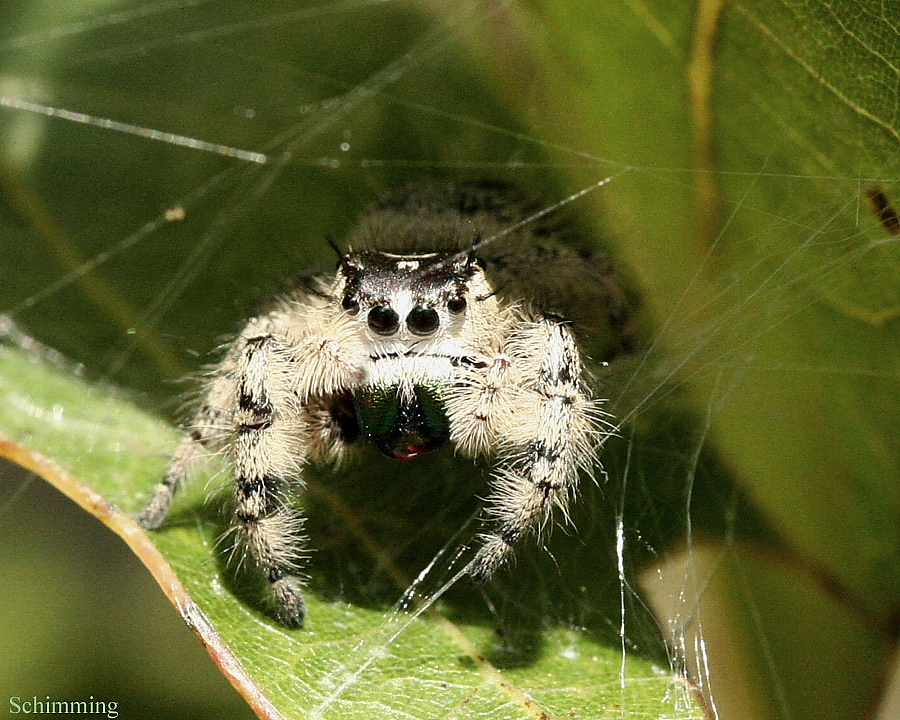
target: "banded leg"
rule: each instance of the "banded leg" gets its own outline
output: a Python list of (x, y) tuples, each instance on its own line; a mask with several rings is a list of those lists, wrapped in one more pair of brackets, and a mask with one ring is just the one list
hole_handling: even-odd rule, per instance
[(183, 485), (192, 467), (206, 448), (220, 444), (223, 438), (223, 428), (227, 425), (229, 413), (223, 409), (223, 401), (230, 400), (231, 378), (225, 377), (213, 384), (207, 395), (207, 400), (196, 415), (170, 462), (163, 479), (156, 485), (153, 495), (147, 504), (135, 517), (138, 524), (145, 529), (155, 529), (161, 525), (169, 513), (174, 496)]
[(147, 504), (135, 517), (136, 522), (144, 529), (155, 529), (159, 527), (168, 515), (174, 496), (183, 484), (189, 470), (202, 446), (202, 440), (199, 432), (192, 431), (184, 437), (171, 461), (163, 478), (155, 487), (153, 495)]
[(360, 381), (362, 355), (343, 313), (332, 315), (318, 295), (301, 302), (286, 302), (268, 314), (251, 320), (211, 376), (203, 404), (148, 505), (136, 517), (145, 528), (159, 527), (168, 512), (174, 494), (184, 482), (190, 468), (205, 447), (227, 452), (233, 466), (235, 503), (233, 556), (251, 566), (268, 581), (277, 619), (290, 626), (302, 625), (305, 612), (300, 579), (296, 575), (302, 554), (302, 519), (292, 505), (291, 485), (301, 486), (301, 470), (309, 456), (338, 462), (343, 456), (342, 446), (353, 438), (354, 426), (346, 419), (347, 391)]
[(302, 519), (294, 508), (289, 486), (292, 481), (297, 482), (307, 455), (307, 442), (300, 431), (300, 408), (289, 389), (291, 360), (282, 350), (282, 343), (269, 333), (244, 339), (242, 349), (236, 358), (234, 432), (230, 445), (235, 476), (235, 520), (236, 548), (241, 562), (249, 561), (268, 582), (277, 620), (293, 628), (302, 625), (306, 609), (297, 572), (302, 554)]
[(516, 396), (521, 394), (517, 371), (508, 355), (501, 353), (490, 359), (485, 359), (464, 367), (455, 386), (446, 392), (446, 409), (450, 425), (450, 440), (459, 451), (468, 456), (475, 457), (489, 454), (495, 446), (500, 432), (517, 407)]
[(506, 393), (507, 401), (494, 408), (501, 416), (494, 419), (502, 451), (488, 500), (487, 511), (495, 526), (481, 538), (482, 544), (470, 566), (470, 572), (477, 580), (487, 580), (510, 558), (516, 545), (527, 535), (540, 532), (556, 507), (566, 514), (568, 503), (576, 489), (580, 469), (590, 469), (594, 450), (594, 437), (597, 432), (595, 406), (584, 389), (581, 358), (570, 331), (563, 323), (546, 318), (513, 333), (505, 347), (515, 370), (508, 375), (521, 391)]

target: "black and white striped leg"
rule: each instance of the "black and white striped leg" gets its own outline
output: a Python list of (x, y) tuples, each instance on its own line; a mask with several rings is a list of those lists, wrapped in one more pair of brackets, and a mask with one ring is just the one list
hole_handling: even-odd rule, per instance
[(571, 333), (564, 323), (545, 318), (514, 334), (507, 344), (507, 354), (517, 368), (521, 391), (507, 409), (510, 418), (498, 424), (503, 450), (486, 509), (494, 527), (482, 538), (482, 544), (470, 566), (471, 576), (484, 581), (511, 558), (515, 547), (523, 538), (541, 531), (557, 507), (565, 514), (569, 502), (577, 487), (579, 470), (591, 466), (596, 432), (595, 407), (584, 389), (581, 358)]
[(291, 428), (297, 425), (298, 407), (274, 407), (272, 397), (290, 397), (284, 388), (273, 387), (273, 383), (288, 381), (290, 373), (278, 365), (289, 361), (278, 354), (278, 342), (268, 334), (246, 339), (242, 353), (237, 359), (236, 388), (237, 411), (234, 418), (234, 436), (230, 445), (236, 479), (235, 492), (236, 510), (235, 514), (236, 550), (241, 561), (249, 561), (268, 582), (275, 615), (284, 624), (294, 627), (302, 625), (306, 611), (297, 570), (302, 554), (302, 519), (292, 505), (288, 484), (299, 477), (306, 453), (303, 442)]

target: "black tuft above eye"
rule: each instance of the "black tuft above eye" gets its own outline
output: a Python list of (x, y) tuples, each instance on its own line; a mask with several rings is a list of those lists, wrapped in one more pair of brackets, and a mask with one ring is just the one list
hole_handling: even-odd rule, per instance
[(390, 307), (385, 305), (373, 307), (369, 312), (367, 318), (368, 326), (375, 332), (381, 335), (390, 335), (395, 333), (399, 327), (399, 317), (396, 311)]
[(467, 303), (466, 298), (462, 296), (458, 296), (447, 301), (447, 307), (450, 313), (457, 315), (461, 314), (466, 311)]
[(343, 309), (350, 314), (354, 315), (358, 312), (360, 307), (358, 302), (353, 296), (348, 295), (343, 298), (341, 305)]
[(440, 324), (440, 319), (436, 310), (432, 308), (423, 306), (417, 306), (411, 310), (407, 317), (406, 323), (409, 329), (413, 334), (420, 335), (427, 335), (436, 331)]

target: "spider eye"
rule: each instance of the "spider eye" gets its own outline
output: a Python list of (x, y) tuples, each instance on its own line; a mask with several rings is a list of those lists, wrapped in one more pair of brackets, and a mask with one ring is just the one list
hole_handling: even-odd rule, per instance
[(440, 324), (440, 319), (436, 310), (432, 308), (423, 306), (417, 306), (411, 310), (407, 317), (406, 322), (409, 329), (413, 334), (420, 335), (426, 335), (431, 334), (436, 331)]
[(359, 303), (353, 296), (348, 295), (343, 298), (341, 305), (343, 309), (349, 313), (349, 314), (354, 315), (359, 311)]
[(449, 312), (455, 315), (461, 314), (466, 310), (467, 304), (466, 298), (462, 296), (458, 296), (447, 301), (447, 307)]
[(390, 335), (395, 333), (399, 327), (399, 317), (396, 311), (390, 307), (385, 305), (373, 307), (369, 312), (367, 318), (368, 326), (376, 333), (382, 335)]

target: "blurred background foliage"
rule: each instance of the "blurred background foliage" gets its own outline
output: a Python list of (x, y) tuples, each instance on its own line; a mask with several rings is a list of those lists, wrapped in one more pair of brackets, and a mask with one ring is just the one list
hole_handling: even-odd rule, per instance
[[(43, 342), (83, 365), (89, 377), (123, 386), (144, 406), (174, 418), (185, 386), (176, 381), (198, 368), (238, 321), (293, 275), (333, 264), (324, 238), (342, 236), (361, 209), (384, 189), (421, 176), (492, 177), (511, 181), (553, 202), (612, 178), (567, 207), (575, 222), (615, 259), (641, 310), (643, 353), (612, 365), (602, 378), (624, 430), (603, 455), (609, 484), (589, 495), (578, 532), (609, 545), (617, 508), (626, 522), (628, 563), (671, 641), (673, 655), (709, 693), (722, 717), (865, 718), (877, 712), (896, 652), (900, 603), (900, 474), (898, 379), (900, 364), (900, 223), (893, 209), (900, 179), (897, 118), (900, 10), (889, 3), (687, 2), (423, 2), (19, 1), (0, 6), (0, 309)], [(3, 601), (9, 619), (73, 612), (72, 598), (114, 597), (140, 570), (116, 572), (109, 594), (94, 590), (93, 561), (71, 563), (73, 540), (47, 541), (55, 534), (102, 539), (35, 485), (18, 494), (18, 480), (4, 468), (3, 573), (21, 590)], [(33, 652), (39, 660), (20, 662), (22, 647), (44, 647), (39, 620), (8, 637), (3, 662), (54, 688), (114, 673), (80, 664), (81, 681), (61, 652)], [(190, 146), (173, 135), (267, 155), (264, 165)], [(70, 618), (69, 658), (91, 655), (93, 632)], [(237, 699), (227, 690), (222, 699), (199, 702), (211, 716), (224, 717)], [(149, 605), (135, 634), (159, 627), (165, 608)], [(39, 583), (24, 576), (30, 552), (47, 562)], [(647, 622), (637, 622), (634, 642), (660, 650)], [(186, 671), (193, 682), (203, 662), (184, 651)], [(106, 543), (86, 557), (110, 557)], [(603, 568), (616, 559), (605, 546)]]

